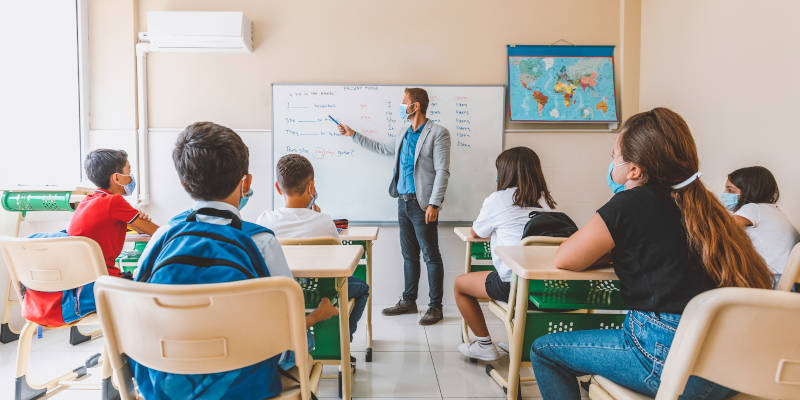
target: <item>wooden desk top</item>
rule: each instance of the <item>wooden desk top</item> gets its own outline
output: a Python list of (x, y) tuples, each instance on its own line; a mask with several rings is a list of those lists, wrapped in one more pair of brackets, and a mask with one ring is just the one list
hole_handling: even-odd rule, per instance
[(490, 238), (480, 239), (470, 238), (470, 231), (471, 227), (454, 227), (454, 231), (459, 238), (463, 241), (468, 242), (490, 242)]
[(352, 275), (363, 253), (363, 248), (359, 245), (338, 246), (334, 245), (288, 245), (282, 247), (285, 256), (290, 269), (296, 278), (325, 278), (348, 277)]
[(372, 241), (377, 240), (378, 233), (379, 229), (378, 227), (356, 226), (352, 226), (347, 229), (344, 229), (338, 233), (341, 240), (354, 241)]
[(6, 186), (0, 187), (0, 191), (17, 192), (71, 192), (75, 195), (87, 195), (93, 193), (95, 189), (87, 187), (81, 186), (34, 185), (17, 185), (15, 186)]
[(500, 259), (508, 265), (518, 277), (530, 280), (618, 280), (613, 268), (609, 267), (599, 268), (593, 268), (580, 272), (556, 269), (553, 263), (558, 246), (499, 246), (494, 250)]
[(148, 242), (151, 238), (151, 236), (146, 234), (132, 233), (127, 233), (125, 238), (125, 242)]

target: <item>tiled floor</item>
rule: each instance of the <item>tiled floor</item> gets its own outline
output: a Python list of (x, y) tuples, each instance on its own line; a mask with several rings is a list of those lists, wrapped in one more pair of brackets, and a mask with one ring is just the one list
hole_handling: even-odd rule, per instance
[[(504, 392), (485, 373), (485, 363), (471, 364), (456, 349), (460, 339), (460, 329), (457, 309), (453, 306), (445, 306), (445, 320), (437, 325), (425, 327), (418, 325), (417, 320), (425, 310), (422, 306), (420, 315), (406, 315), (394, 317), (385, 317), (379, 314), (384, 305), (375, 305), (373, 363), (364, 362), (365, 334), (363, 320), (352, 345), (353, 355), (357, 357), (357, 370), (353, 378), (353, 399), (379, 398), (384, 399), (423, 399), (504, 398)], [(40, 380), (64, 370), (73, 368), (91, 355), (100, 351), (102, 345), (100, 340), (72, 347), (68, 343), (66, 330), (45, 331), (45, 338), (34, 341), (31, 368), (31, 379)], [(13, 381), (16, 347), (15, 343), (0, 345), (0, 398), (13, 398)], [(90, 399), (99, 397), (99, 390), (84, 390), (65, 390), (50, 397), (57, 399)], [(319, 398), (337, 398), (336, 380), (322, 380), (318, 394)], [(496, 341), (506, 340), (504, 330), (498, 321), (489, 317), (491, 333)], [(536, 383), (523, 384), (523, 399), (540, 399)], [(99, 384), (100, 368), (94, 368), (84, 383)], [(507, 368), (507, 358), (494, 365), (504, 373)], [(327, 367), (326, 373), (335, 373), (335, 367)], [(526, 367), (523, 371), (524, 376), (530, 376), (531, 371)]]

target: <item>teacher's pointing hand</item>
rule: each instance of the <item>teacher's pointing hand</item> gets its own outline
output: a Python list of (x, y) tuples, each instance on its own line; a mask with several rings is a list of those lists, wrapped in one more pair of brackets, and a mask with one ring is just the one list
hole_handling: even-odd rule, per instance
[(354, 135), (355, 132), (348, 126), (344, 124), (339, 124), (338, 127), (339, 134), (350, 137)]

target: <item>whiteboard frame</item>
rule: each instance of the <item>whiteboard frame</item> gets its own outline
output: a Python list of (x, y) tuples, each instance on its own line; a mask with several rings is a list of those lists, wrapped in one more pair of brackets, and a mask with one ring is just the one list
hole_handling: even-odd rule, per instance
[[(274, 82), (270, 84), (270, 106), (272, 114), (271, 125), (271, 136), (272, 162), (271, 171), (272, 183), (276, 182), (275, 171), (275, 139), (274, 122), (275, 124), (274, 86), (298, 86), (303, 85), (312, 86), (316, 85), (323, 86), (377, 86), (400, 87), (410, 88), (417, 87), (488, 87), (503, 88), (503, 118), (501, 119), (500, 140), (501, 149), (505, 150), (505, 133), (506, 121), (505, 114), (508, 106), (507, 85), (503, 84), (422, 84), (418, 83), (412, 84), (339, 83), (298, 83), (286, 82), (276, 83)], [(353, 226), (398, 226), (398, 221), (375, 221), (367, 220), (361, 221), (349, 221)], [(462, 226), (466, 224), (470, 224), (474, 221), (446, 221), (438, 220), (439, 226)], [(271, 209), (275, 211), (275, 202), (272, 201)]]

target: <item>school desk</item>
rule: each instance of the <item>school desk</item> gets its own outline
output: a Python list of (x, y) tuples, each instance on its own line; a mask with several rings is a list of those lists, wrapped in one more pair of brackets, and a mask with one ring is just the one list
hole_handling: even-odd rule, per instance
[[(493, 271), (494, 269), (491, 257), (490, 246), (490, 239), (486, 238), (472, 238), (470, 232), (472, 227), (455, 227), (454, 232), (461, 240), (465, 242), (465, 273), (480, 271)], [(466, 343), (470, 342), (469, 330), (465, 320), (461, 317), (462, 335), (462, 342)]]
[[(49, 211), (74, 211), (81, 199), (87, 195), (93, 193), (93, 189), (80, 186), (32, 186), (18, 185), (14, 186), (0, 187), (0, 204), (4, 210), (12, 215), (7, 214), (1, 218), (3, 225), (0, 229), (0, 235), (19, 236), (20, 225), (28, 212)], [(18, 339), (19, 335), (10, 328), (9, 323), (11, 316), (11, 308), (19, 303), (11, 287), (10, 278), (4, 292), (0, 293), (5, 302), (0, 319), (0, 343), (7, 343)]]
[[(282, 247), (287, 263), (295, 278), (334, 278), (338, 294), (340, 300), (338, 304), (339, 311), (340, 359), (335, 361), (339, 365), (341, 377), (341, 400), (349, 400), (351, 395), (350, 341), (349, 324), (349, 307), (343, 305), (348, 305), (347, 278), (352, 275), (363, 254), (363, 248), (359, 245), (345, 245), (341, 246), (321, 245), (293, 246), (287, 245)], [(325, 360), (321, 361), (325, 364)]]
[[(366, 348), (365, 361), (372, 362), (372, 344), (373, 346), (372, 331), (372, 267), (373, 255), (372, 251), (373, 241), (377, 240), (379, 229), (378, 227), (352, 226), (339, 232), (339, 237), (344, 245), (361, 245), (364, 249), (364, 254), (361, 259), (366, 263), (358, 266), (354, 275), (365, 280), (369, 287), (369, 298), (366, 310), (366, 337), (367, 344)], [(360, 273), (362, 265), (364, 266), (363, 274)]]
[[(519, 385), (520, 369), (524, 352), (530, 350), (524, 348), (524, 344), (530, 285), (531, 281), (589, 281), (606, 282), (618, 280), (613, 268), (608, 267), (600, 268), (593, 268), (580, 272), (569, 271), (555, 268), (554, 261), (558, 246), (499, 246), (495, 250), (500, 259), (511, 268), (513, 273), (512, 282), (516, 279), (516, 296), (509, 312), (513, 317), (510, 321), (509, 348), (509, 366), (507, 378), (503, 378), (490, 364), (485, 371), (499, 384), (506, 389), (507, 399), (516, 399), (520, 391)], [(589, 318), (595, 318), (590, 314), (583, 314)], [(599, 305), (591, 308), (605, 308)]]

